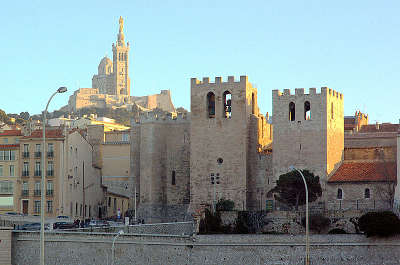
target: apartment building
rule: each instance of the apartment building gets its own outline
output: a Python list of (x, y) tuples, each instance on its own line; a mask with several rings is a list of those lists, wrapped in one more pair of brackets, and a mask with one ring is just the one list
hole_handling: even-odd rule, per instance
[[(43, 147), (42, 144), (42, 130), (35, 130), (29, 135), (20, 138), (19, 168), (22, 170), (19, 179), (19, 192), (15, 192), (18, 196), (18, 204), (17, 211), (26, 214), (40, 214), (41, 200), (41, 185), (42, 163), (41, 159)], [(63, 161), (65, 146), (65, 138), (62, 129), (58, 128), (50, 128), (46, 130), (46, 152), (44, 161), (45, 165), (45, 191), (45, 216), (52, 217), (62, 214), (60, 187), (63, 179)]]
[(20, 144), (19, 142), (22, 135), (20, 130), (6, 130), (0, 133), (0, 213), (10, 212), (14, 212), (18, 207), (18, 197), (16, 193), (15, 193), (18, 182), (19, 170), (19, 163), (18, 165)]
[(66, 146), (65, 162), (66, 168), (64, 181), (61, 188), (63, 190), (61, 199), (64, 211), (63, 214), (68, 215), (75, 219), (79, 219), (96, 218), (101, 217), (101, 206), (104, 200), (103, 191), (101, 184), (101, 176), (100, 169), (94, 166), (93, 159), (93, 146), (89, 143), (87, 135), (87, 130), (72, 130), (66, 134)]
[(131, 190), (129, 181), (130, 171), (130, 130), (123, 130), (121, 131), (110, 131), (104, 132), (104, 142), (102, 145), (102, 185), (106, 188), (105, 199), (105, 203), (106, 209), (105, 216), (110, 217), (118, 215), (118, 210), (121, 214), (121, 218), (130, 207), (129, 200), (131, 194)]

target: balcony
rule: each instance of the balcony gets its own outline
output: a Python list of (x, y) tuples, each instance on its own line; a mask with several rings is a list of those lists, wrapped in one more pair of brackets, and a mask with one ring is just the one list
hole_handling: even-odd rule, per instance
[(23, 158), (29, 158), (29, 152), (23, 152)]
[(47, 176), (54, 176), (54, 171), (52, 170), (47, 170)]
[(23, 177), (25, 177), (29, 176), (29, 171), (23, 171), (22, 174)]
[(43, 152), (35, 152), (34, 155), (35, 158), (41, 158), (41, 153)]
[(47, 190), (46, 192), (46, 196), (51, 197), (54, 195), (54, 191), (52, 190)]
[(35, 176), (41, 176), (41, 171), (39, 171), (35, 170), (34, 175)]
[(47, 154), (48, 159), (49, 158), (53, 158), (54, 156), (54, 152), (52, 151), (48, 151)]
[(29, 190), (22, 190), (21, 192), (21, 196), (24, 197), (30, 196), (29, 195)]
[(41, 196), (41, 190), (34, 190), (34, 196)]

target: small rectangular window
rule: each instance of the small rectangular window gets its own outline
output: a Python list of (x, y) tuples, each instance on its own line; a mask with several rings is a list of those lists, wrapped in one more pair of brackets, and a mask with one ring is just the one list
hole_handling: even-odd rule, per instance
[(175, 173), (176, 175), (175, 170), (172, 171), (172, 176), (171, 183), (172, 185), (176, 185), (176, 178)]

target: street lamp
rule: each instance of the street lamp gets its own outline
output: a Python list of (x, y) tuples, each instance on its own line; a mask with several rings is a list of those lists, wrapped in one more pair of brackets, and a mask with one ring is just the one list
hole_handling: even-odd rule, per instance
[(306, 196), (306, 252), (305, 265), (309, 265), (310, 264), (309, 255), (309, 222), (308, 197), (308, 190), (306, 181), (302, 172), (293, 166), (288, 167), (291, 171), (295, 171), (299, 172), (303, 180), (305, 186)]
[(45, 187), (45, 150), (46, 152), (45, 143), (45, 137), (46, 119), (46, 115), (49, 104), (53, 97), (58, 93), (63, 93), (67, 91), (67, 87), (61, 87), (57, 89), (57, 91), (52, 94), (48, 101), (44, 112), (43, 113), (42, 129), (43, 133), (42, 139), (43, 141), (42, 145), (43, 145), (42, 149), (41, 162), (42, 166), (41, 179), (41, 220), (40, 241), (40, 264), (43, 265), (45, 264), (44, 259), (44, 209), (45, 205), (44, 203), (45, 197), (44, 193)]
[(114, 249), (115, 242), (119, 236), (124, 234), (124, 231), (122, 230), (120, 230), (114, 238), (112, 244), (112, 255), (111, 259), (112, 257), (112, 263), (110, 264), (114, 265), (114, 251), (115, 247)]
[(213, 186), (213, 212), (215, 215), (216, 209), (216, 184), (220, 184), (220, 180), (219, 173), (216, 173), (216, 177), (214, 179), (214, 173), (211, 173), (210, 181)]

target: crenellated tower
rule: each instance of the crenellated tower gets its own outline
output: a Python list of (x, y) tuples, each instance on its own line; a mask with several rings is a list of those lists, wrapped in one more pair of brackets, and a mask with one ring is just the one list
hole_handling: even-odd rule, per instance
[(128, 69), (129, 63), (129, 42), (125, 44), (123, 29), (123, 20), (120, 16), (119, 23), (119, 32), (117, 38), (117, 42), (112, 44), (113, 56), (113, 70), (114, 78), (113, 82), (115, 91), (113, 91), (113, 95), (123, 96), (127, 96), (127, 99), (129, 99), (130, 93), (130, 80), (128, 72), (129, 68)]
[(317, 93), (315, 88), (309, 88), (309, 94), (305, 94), (303, 88), (295, 89), (295, 94), (291, 94), (290, 89), (285, 89), (283, 93), (278, 90), (272, 91), (273, 111), (273, 173), (276, 179), (282, 174), (289, 172), (289, 166), (294, 166), (300, 169), (308, 169), (316, 174), (320, 176), (323, 187), (330, 173), (338, 167), (343, 159), (344, 145), (344, 122), (343, 95), (336, 91), (322, 86), (321, 93)]
[[(191, 206), (192, 210), (198, 209), (200, 205), (211, 205), (215, 199), (223, 198), (233, 200), (237, 209), (247, 209), (248, 202), (247, 195), (249, 191), (248, 183), (249, 171), (248, 155), (250, 122), (252, 114), (258, 114), (257, 97), (257, 91), (248, 80), (248, 76), (241, 76), (237, 82), (233, 76), (229, 76), (227, 81), (223, 82), (221, 77), (216, 77), (214, 82), (210, 82), (209, 78), (205, 78), (201, 81), (195, 78), (191, 78), (191, 128), (190, 186)], [(219, 178), (219, 183), (215, 188), (215, 196), (211, 177)]]

